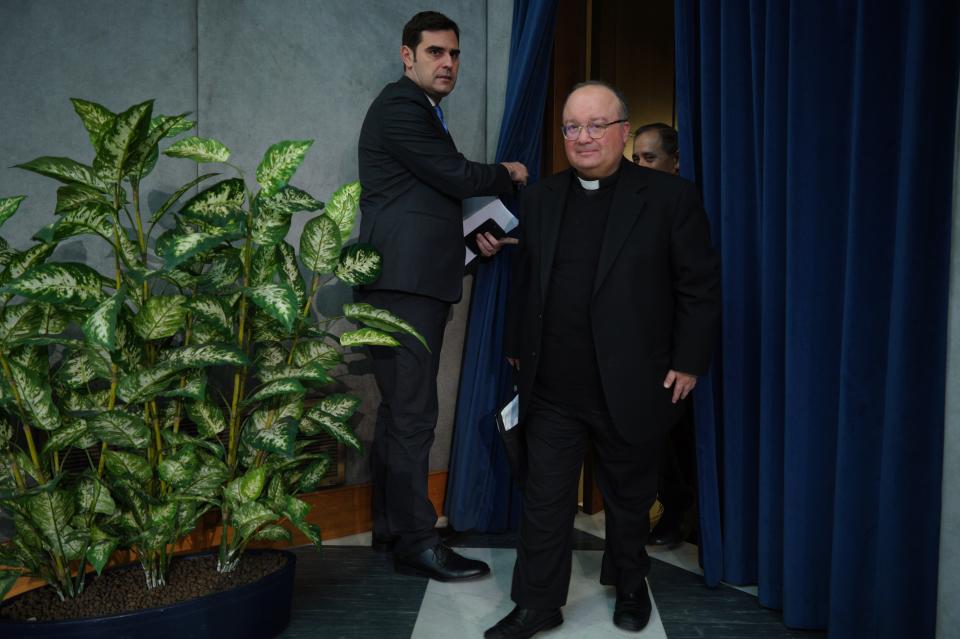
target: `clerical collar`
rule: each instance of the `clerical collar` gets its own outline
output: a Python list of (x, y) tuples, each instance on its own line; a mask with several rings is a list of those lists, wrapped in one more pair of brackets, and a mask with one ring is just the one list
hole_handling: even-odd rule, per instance
[(619, 168), (611, 175), (595, 180), (591, 180), (585, 179), (574, 173), (582, 188), (586, 191), (590, 192), (609, 187), (616, 183), (619, 173)]

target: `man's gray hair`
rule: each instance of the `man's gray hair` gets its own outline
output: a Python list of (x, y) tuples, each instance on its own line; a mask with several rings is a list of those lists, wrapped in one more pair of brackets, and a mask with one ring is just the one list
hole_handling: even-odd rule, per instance
[(627, 103), (625, 97), (621, 91), (614, 86), (602, 80), (588, 80), (576, 84), (568, 93), (563, 104), (565, 104), (571, 95), (578, 90), (585, 87), (596, 86), (604, 88), (610, 91), (616, 98), (619, 104), (619, 119), (625, 120), (629, 120), (629, 115)]

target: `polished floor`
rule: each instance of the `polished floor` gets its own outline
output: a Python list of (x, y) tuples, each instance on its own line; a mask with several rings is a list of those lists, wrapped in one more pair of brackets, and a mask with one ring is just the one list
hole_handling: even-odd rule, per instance
[[(327, 542), (320, 553), (310, 548), (297, 549), (298, 563), (292, 619), (284, 638), (463, 639), (478, 637), (514, 606), (509, 599), (509, 586), (515, 554), (512, 535), (467, 535), (452, 540), (463, 554), (489, 562), (492, 575), (479, 580), (450, 584), (393, 573), (390, 555), (369, 549), (369, 533)], [(611, 622), (615, 593), (598, 582), (603, 543), (603, 513), (594, 516), (578, 515), (572, 578), (562, 627), (540, 634), (544, 639), (630, 637), (645, 639), (773, 639), (793, 637), (824, 637), (823, 633), (792, 631), (783, 626), (778, 613), (759, 607), (753, 589), (725, 586), (709, 590), (703, 585), (695, 546), (687, 544), (671, 550), (651, 550), (653, 565), (648, 579), (654, 611), (649, 624), (640, 634), (618, 630)]]

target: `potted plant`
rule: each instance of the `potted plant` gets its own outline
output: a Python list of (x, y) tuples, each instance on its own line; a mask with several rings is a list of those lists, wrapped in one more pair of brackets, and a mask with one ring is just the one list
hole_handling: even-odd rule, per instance
[[(252, 540), (290, 540), (290, 525), (319, 545), (320, 528), (307, 520), (309, 506), (295, 495), (314, 490), (331, 461), (325, 454), (308, 451), (312, 439), (324, 432), (356, 450), (362, 447), (348, 423), (360, 400), (331, 390), (332, 370), (342, 363), (344, 349), (365, 345), (397, 346), (391, 332), (404, 331), (424, 340), (403, 319), (365, 304), (346, 304), (340, 317), (322, 317), (314, 303), (320, 288), (338, 281), (355, 286), (378, 278), (381, 258), (370, 245), (345, 245), (355, 224), (360, 184), (345, 184), (325, 204), (289, 183), (312, 141), (284, 141), (269, 147), (256, 171), (256, 191), (250, 189), (223, 143), (191, 135), (163, 149), (165, 156), (228, 166), (236, 176), (203, 173), (174, 192), (154, 211), (145, 210), (140, 186), (155, 167), (164, 144), (194, 128), (187, 114), (153, 116), (150, 100), (115, 114), (97, 103), (74, 99), (73, 104), (96, 151), (91, 165), (60, 157), (42, 157), (17, 166), (59, 181), (54, 222), (36, 232), (34, 246), (19, 252), (0, 240), (0, 505), (14, 516), (15, 540), (0, 548), (0, 598), (20, 576), (41, 577), (61, 600), (83, 595), (89, 566), (99, 575), (116, 549), (128, 549), (139, 560), (147, 589), (165, 585), (175, 545), (209, 511), (219, 512), (222, 532), (215, 562), (219, 574), (234, 571)], [(110, 244), (113, 272), (101, 273), (86, 264), (50, 260), (60, 241), (81, 235)], [(285, 241), (293, 214), (311, 213), (296, 248)], [(0, 225), (16, 214), (24, 196), (0, 198)], [(69, 471), (63, 462), (72, 455), (88, 460), (83, 472)], [(336, 335), (330, 330), (342, 318), (360, 325)]]

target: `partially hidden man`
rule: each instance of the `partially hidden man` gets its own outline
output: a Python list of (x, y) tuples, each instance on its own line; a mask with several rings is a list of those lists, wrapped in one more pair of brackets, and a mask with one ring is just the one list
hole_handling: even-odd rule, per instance
[(619, 91), (601, 82), (586, 82), (574, 88), (564, 105), (562, 130), (570, 169), (545, 179), (524, 191), (505, 348), (511, 363), (519, 369), (520, 419), (526, 440), (528, 468), (511, 596), (517, 607), (484, 635), (489, 639), (521, 639), (561, 624), (571, 572), (572, 535), (580, 469), (587, 447), (595, 447), (606, 518), (606, 538), (600, 582), (616, 588), (615, 625), (636, 632), (646, 627), (652, 609), (645, 579), (651, 565), (644, 546), (649, 528), (649, 511), (657, 495), (657, 461), (667, 433), (700, 375), (707, 371), (719, 315), (719, 263), (710, 243), (708, 222), (693, 184), (679, 177), (632, 164), (622, 156), (629, 134), (627, 107)]
[[(404, 28), (400, 53), (404, 69), (402, 78), (386, 86), (368, 109), (360, 134), (358, 148), (361, 195), (360, 241), (372, 244), (383, 256), (381, 279), (358, 292), (358, 300), (394, 313), (409, 322), (427, 340), (429, 351), (413, 338), (401, 334), (399, 348), (372, 347), (374, 374), (381, 396), (372, 448), (373, 516), (374, 546), (392, 549), (397, 570), (449, 581), (488, 574), (488, 565), (458, 555), (440, 541), (435, 526), (438, 517), (427, 493), (429, 453), (438, 416), (437, 377), (443, 332), (451, 304), (461, 298), (465, 249), (462, 234), (462, 200), (471, 196), (511, 194), (515, 183), (526, 183), (527, 171), (521, 163), (483, 164), (467, 160), (454, 146), (439, 103), (455, 88), (460, 61), (459, 28), (452, 20), (434, 11), (415, 14)], [(489, 236), (476, 238), (484, 256), (494, 255), (505, 241)]]

